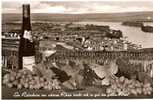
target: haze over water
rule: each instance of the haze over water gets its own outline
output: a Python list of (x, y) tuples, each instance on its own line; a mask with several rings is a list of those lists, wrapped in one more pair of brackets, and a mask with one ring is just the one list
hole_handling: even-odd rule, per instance
[[(126, 36), (128, 41), (133, 43), (136, 44), (140, 45), (144, 48), (152, 48), (153, 46), (153, 33), (149, 33), (141, 31), (141, 28), (135, 27), (125, 26), (121, 25), (121, 22), (79, 22), (76, 24), (88, 24), (103, 25), (109, 25), (111, 29), (120, 30), (123, 32), (123, 36), (125, 37)], [(153, 26), (153, 23), (144, 23), (145, 25), (149, 25)]]

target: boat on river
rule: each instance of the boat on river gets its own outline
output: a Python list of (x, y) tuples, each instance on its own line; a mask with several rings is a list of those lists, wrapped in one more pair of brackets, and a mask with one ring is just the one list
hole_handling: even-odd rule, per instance
[(141, 30), (145, 32), (152, 32), (153, 34), (153, 26), (148, 26), (150, 25), (144, 26), (145, 25), (141, 26)]

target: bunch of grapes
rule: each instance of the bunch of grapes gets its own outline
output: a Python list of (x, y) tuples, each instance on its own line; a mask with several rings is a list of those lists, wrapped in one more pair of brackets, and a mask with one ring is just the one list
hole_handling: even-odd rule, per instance
[(126, 78), (123, 76), (119, 78), (116, 78), (118, 79), (112, 81), (111, 86), (106, 89), (106, 92), (107, 96), (126, 96), (133, 95), (137, 96), (138, 95), (143, 95), (141, 94), (145, 95), (149, 95), (153, 92), (153, 88), (152, 88), (150, 83), (147, 83), (143, 84), (145, 83), (140, 83), (139, 81), (132, 79), (130, 80)]
[(8, 74), (5, 74), (3, 78), (3, 84), (9, 87), (9, 88), (16, 87), (18, 89), (26, 88), (27, 89), (46, 89), (50, 90), (57, 89), (61, 89), (60, 84), (60, 82), (58, 80), (54, 79), (55, 80), (51, 79), (48, 79), (44, 77), (39, 77), (41, 76), (36, 75), (30, 71), (28, 70), (27, 70), (23, 69), (25, 70), (20, 70), (16, 72), (12, 72)]

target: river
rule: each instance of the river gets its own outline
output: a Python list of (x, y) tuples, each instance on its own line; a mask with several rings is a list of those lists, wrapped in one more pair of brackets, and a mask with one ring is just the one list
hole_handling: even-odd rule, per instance
[[(134, 27), (126, 26), (121, 25), (121, 22), (77, 22), (77, 24), (87, 24), (102, 25), (109, 25), (111, 29), (121, 30), (123, 33), (124, 38), (126, 36), (128, 41), (129, 41), (135, 44), (140, 45), (144, 48), (152, 48), (153, 46), (153, 33), (148, 33), (141, 31), (142, 30), (138, 27)], [(149, 25), (153, 26), (153, 23), (144, 23), (144, 25)]]

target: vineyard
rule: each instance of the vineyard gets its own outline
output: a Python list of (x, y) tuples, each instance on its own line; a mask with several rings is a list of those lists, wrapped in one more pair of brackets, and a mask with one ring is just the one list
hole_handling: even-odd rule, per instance
[[(97, 93), (101, 92), (107, 97), (115, 96), (130, 97), (130, 96), (135, 97), (144, 96), (151, 97), (153, 94), (153, 79), (146, 73), (141, 70), (143, 66), (141, 65), (136, 65), (130, 64), (127, 59), (117, 59), (115, 65), (113, 62), (109, 62), (101, 64), (96, 63), (98, 64), (89, 63), (74, 61), (69, 60), (69, 61), (64, 63), (58, 62), (50, 63), (52, 62), (45, 62), (41, 63), (36, 66), (33, 67), (33, 71), (32, 72), (27, 69), (17, 70), (19, 71), (14, 71), (10, 70), (9, 73), (7, 73), (3, 74), (3, 82), (2, 80), (3, 87), (12, 89), (21, 90), (27, 89), (29, 91), (48, 91), (44, 93), (47, 93), (55, 91), (76, 91), (82, 93), (82, 92), (89, 93)], [(97, 90), (91, 89), (89, 88), (94, 88)]]

